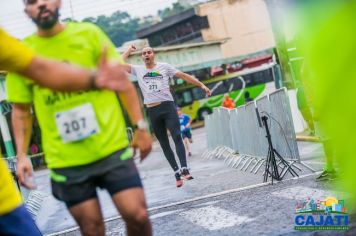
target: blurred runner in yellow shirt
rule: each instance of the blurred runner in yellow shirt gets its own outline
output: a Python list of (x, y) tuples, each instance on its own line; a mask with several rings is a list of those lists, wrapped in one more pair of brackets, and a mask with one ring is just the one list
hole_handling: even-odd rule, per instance
[(106, 50), (103, 51), (102, 57), (98, 65), (98, 72), (88, 69), (81, 69), (71, 65), (42, 58), (34, 55), (32, 51), (21, 43), (21, 42), (7, 34), (5, 31), (0, 28), (0, 70), (15, 72), (30, 78), (40, 85), (52, 89), (59, 91), (73, 91), (86, 90), (96, 88), (111, 89), (109, 90), (121, 91), (125, 90), (128, 84), (130, 83), (121, 65), (117, 64), (109, 64), (106, 60)]
[[(106, 60), (106, 52), (104, 52), (98, 66), (99, 66), (97, 73), (92, 70), (86, 69), (82, 69), (66, 64), (41, 58), (34, 55), (32, 51), (25, 46), (20, 42), (9, 35), (5, 31), (0, 28), (0, 70), (16, 72), (33, 80), (42, 86), (61, 91), (73, 91), (103, 88), (119, 91), (125, 91), (131, 83), (128, 79), (125, 73), (119, 64), (108, 64)], [(21, 197), (15, 186), (11, 176), (4, 161), (0, 157), (0, 235), (19, 235), (36, 236), (41, 234), (34, 222), (22, 203)]]

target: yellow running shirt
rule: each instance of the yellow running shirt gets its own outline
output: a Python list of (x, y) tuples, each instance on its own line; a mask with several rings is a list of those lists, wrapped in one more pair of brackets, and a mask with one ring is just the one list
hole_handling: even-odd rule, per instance
[[(126, 133), (126, 126), (120, 105), (115, 92), (106, 90), (97, 90), (77, 92), (57, 92), (37, 85), (25, 78), (16, 74), (10, 74), (6, 79), (8, 101), (15, 103), (29, 104), (33, 103), (41, 130), (43, 147), (48, 168), (63, 168), (83, 165), (95, 162), (121, 149), (126, 148), (129, 144)], [(108, 47), (108, 59), (124, 63), (121, 57), (117, 52), (115, 47), (106, 35), (95, 25), (88, 23), (68, 23), (64, 30), (52, 37), (43, 37), (33, 34), (24, 40), (24, 44), (32, 49), (36, 54), (46, 58), (54, 59), (77, 65), (84, 68), (95, 68), (100, 57), (104, 44)]]
[(23, 70), (27, 68), (33, 58), (33, 54), (31, 50), (22, 44), (21, 42), (7, 34), (5, 31), (0, 28), (0, 70), (9, 71), (13, 71), (15, 72)]
[[(0, 28), (0, 70), (13, 71), (20, 71), (26, 69), (29, 65), (33, 58), (33, 54), (31, 50), (23, 45), (21, 42), (15, 39), (8, 35), (5, 31)], [(15, 185), (9, 172), (5, 162), (1, 159), (0, 155), (0, 215), (6, 214), (17, 208), (22, 202), (21, 197)]]
[(6, 165), (6, 164), (3, 159), (0, 159), (0, 215), (3, 215), (10, 212), (18, 207), (22, 202), (20, 195), (14, 183)]

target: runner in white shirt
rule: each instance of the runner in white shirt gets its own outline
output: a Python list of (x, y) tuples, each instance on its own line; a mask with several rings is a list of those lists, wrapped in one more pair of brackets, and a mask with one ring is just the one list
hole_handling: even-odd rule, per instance
[[(211, 95), (211, 91), (203, 83), (191, 76), (178, 70), (168, 63), (155, 62), (155, 55), (154, 51), (151, 47), (147, 47), (142, 50), (141, 57), (145, 65), (125, 65), (128, 72), (137, 77), (140, 88), (144, 98), (144, 103), (148, 109), (148, 115), (152, 125), (155, 134), (163, 150), (164, 154), (175, 173), (176, 183), (177, 188), (183, 185), (183, 180), (189, 180), (193, 179), (187, 168), (186, 154), (180, 131), (179, 117), (178, 117), (174, 100), (169, 88), (169, 78), (175, 76), (184, 80), (203, 89), (208, 97)], [(175, 159), (174, 154), (169, 144), (167, 133), (167, 129), (169, 130), (176, 147), (176, 152), (180, 162), (181, 167), (180, 169)], [(132, 45), (123, 55), (123, 59), (127, 59), (130, 54), (136, 50), (135, 46)]]

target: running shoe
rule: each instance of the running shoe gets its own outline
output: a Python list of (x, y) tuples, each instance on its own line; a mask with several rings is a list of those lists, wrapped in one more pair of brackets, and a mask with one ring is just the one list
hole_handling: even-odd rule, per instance
[(182, 176), (184, 180), (192, 180), (193, 178), (191, 174), (190, 174), (188, 169), (186, 168), (184, 168), (181, 173)]
[(179, 173), (175, 173), (176, 183), (176, 187), (178, 188), (182, 186), (183, 184), (183, 180), (181, 178), (181, 174)]
[(316, 179), (316, 181), (324, 181), (335, 180), (338, 176), (335, 170), (330, 171), (324, 170)]

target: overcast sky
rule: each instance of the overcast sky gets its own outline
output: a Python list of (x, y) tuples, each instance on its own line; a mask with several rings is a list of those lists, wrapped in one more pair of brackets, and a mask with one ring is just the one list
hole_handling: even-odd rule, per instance
[[(159, 9), (171, 6), (171, 5), (178, 0), (71, 0), (72, 4), (74, 19), (79, 20), (89, 16), (108, 15), (113, 12), (118, 10), (122, 11), (126, 11), (132, 16), (140, 17), (150, 15), (155, 15)], [(10, 33), (14, 36), (21, 39), (31, 33), (35, 30), (34, 24), (30, 21), (24, 13), (22, 0), (0, 0), (0, 25), (6, 29)], [(62, 0), (63, 5), (61, 12), (61, 17), (62, 19), (73, 16), (70, 6), (70, 0)]]

